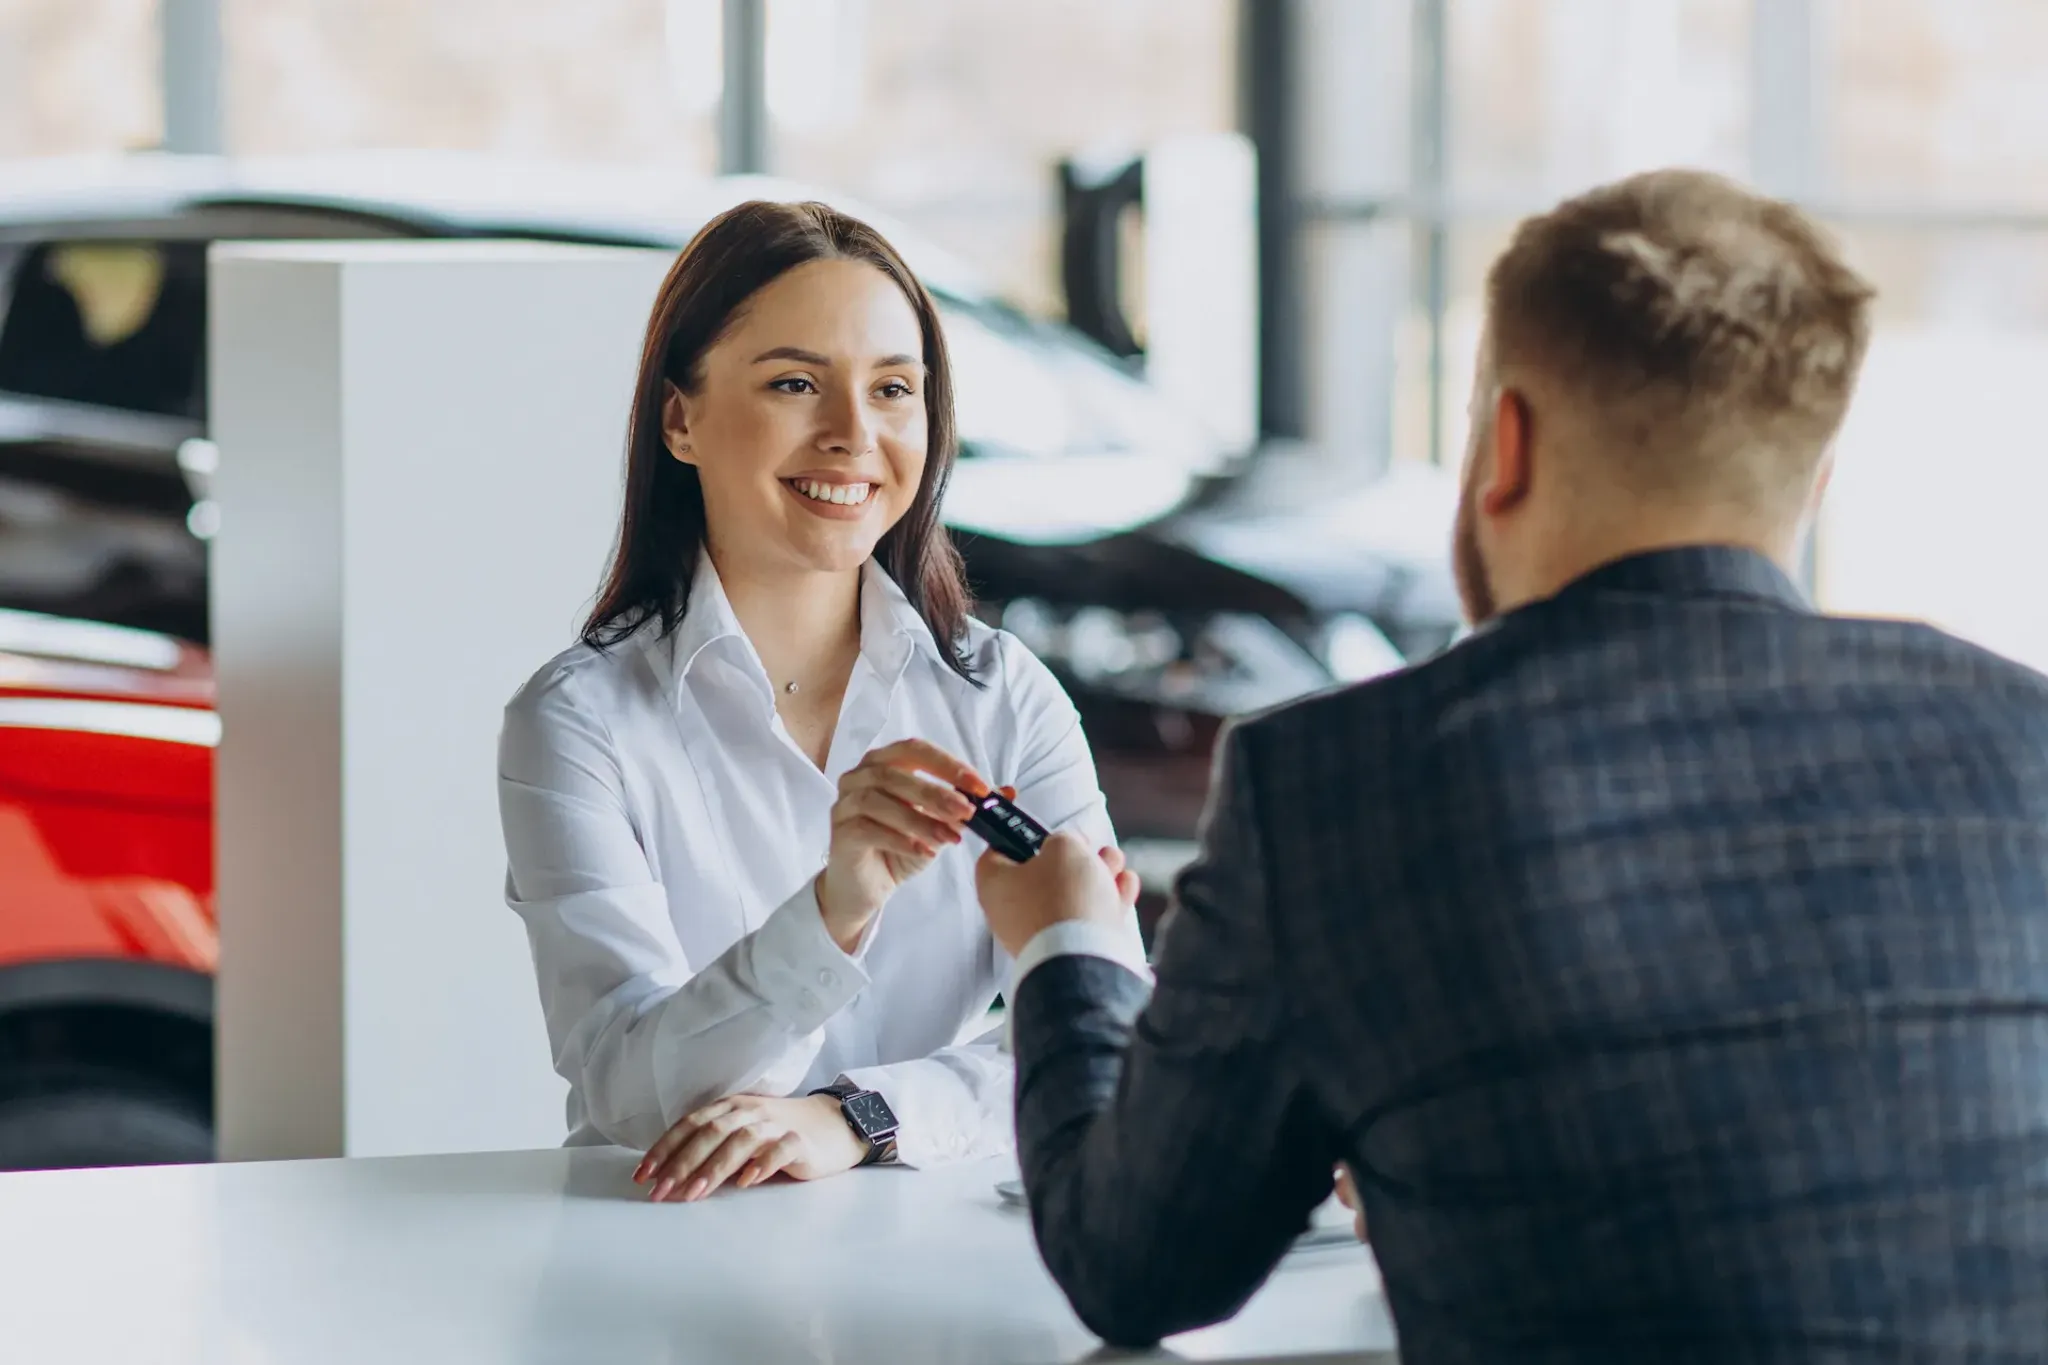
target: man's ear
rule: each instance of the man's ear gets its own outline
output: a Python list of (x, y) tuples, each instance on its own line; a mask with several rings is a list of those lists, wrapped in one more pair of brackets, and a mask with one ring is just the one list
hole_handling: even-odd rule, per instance
[(695, 465), (697, 461), (689, 429), (688, 398), (673, 381), (664, 381), (664, 394), (661, 413), (662, 438), (666, 447), (674, 458), (683, 463)]
[(1526, 398), (1519, 390), (1503, 387), (1496, 396), (1491, 433), (1491, 470), (1482, 492), (1481, 507), (1491, 516), (1513, 510), (1526, 500), (1530, 493), (1533, 479), (1533, 414)]

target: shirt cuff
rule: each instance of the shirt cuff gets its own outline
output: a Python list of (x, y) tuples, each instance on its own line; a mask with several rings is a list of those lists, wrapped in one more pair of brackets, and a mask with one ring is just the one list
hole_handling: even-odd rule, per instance
[(1106, 958), (1151, 981), (1152, 972), (1145, 959), (1142, 942), (1135, 930), (1135, 922), (1113, 926), (1090, 920), (1069, 920), (1052, 924), (1035, 935), (1024, 947), (1015, 960), (1008, 998), (1014, 999), (1018, 985), (1030, 972), (1050, 958), (1068, 955), (1086, 955)]
[(1029, 972), (1054, 957), (1070, 955), (1097, 956), (1115, 962), (1143, 978), (1149, 984), (1155, 979), (1144, 954), (1143, 944), (1133, 915), (1126, 924), (1112, 927), (1095, 921), (1062, 921), (1044, 928), (1028, 942), (1015, 960), (1005, 998), (1010, 1007), (1005, 1009), (999, 1048), (1005, 1054), (1014, 1054), (1014, 1003), (1019, 985)]
[(851, 1069), (844, 1075), (858, 1086), (881, 1094), (897, 1117), (896, 1160), (901, 1166), (917, 1169), (1000, 1154), (1009, 1151), (1014, 1137), (1011, 1102), (1015, 1079), (1007, 1059), (993, 1049), (954, 1049), (936, 1056), (882, 1066)]
[(802, 1037), (818, 1029), (864, 989), (870, 980), (861, 962), (841, 950), (824, 926), (813, 879), (775, 910), (751, 937), (751, 965), (755, 985), (770, 1010), (791, 1033)]

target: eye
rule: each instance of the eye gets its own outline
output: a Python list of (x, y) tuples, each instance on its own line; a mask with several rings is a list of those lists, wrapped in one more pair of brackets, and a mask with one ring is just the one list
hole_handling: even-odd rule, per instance
[(792, 376), (771, 381), (770, 387), (782, 392), (793, 394), (818, 392), (816, 386), (809, 378), (801, 376)]
[(877, 390), (878, 395), (891, 400), (909, 397), (913, 395), (914, 391), (909, 385), (900, 380), (893, 379), (885, 382)]

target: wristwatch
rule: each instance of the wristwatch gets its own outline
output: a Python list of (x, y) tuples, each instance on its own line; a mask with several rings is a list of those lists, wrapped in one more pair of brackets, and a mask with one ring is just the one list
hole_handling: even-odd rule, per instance
[(831, 1085), (809, 1092), (814, 1095), (830, 1095), (839, 1100), (843, 1117), (855, 1134), (867, 1144), (868, 1151), (859, 1165), (894, 1164), (899, 1161), (896, 1138), (900, 1127), (897, 1117), (884, 1098), (877, 1092), (862, 1088), (844, 1075)]

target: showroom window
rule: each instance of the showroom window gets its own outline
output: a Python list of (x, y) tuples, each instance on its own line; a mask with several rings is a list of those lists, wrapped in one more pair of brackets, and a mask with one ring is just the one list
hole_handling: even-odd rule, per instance
[(104, 153), (154, 145), (162, 135), (157, 26), (158, 0), (12, 0), (0, 5), (0, 158)]
[(1225, 130), (1237, 127), (1237, 5), (1231, 0), (879, 0), (768, 0), (766, 93), (771, 119), (771, 164), (776, 173), (840, 188), (910, 222), (987, 274), (999, 291), (1042, 316), (1061, 312), (1057, 258), (1058, 200), (1054, 166), (1063, 157), (1098, 147), (1131, 152), (1172, 134)]
[[(1604, 178), (1671, 162), (1719, 168), (1806, 204), (1834, 226), (1880, 289), (1878, 342), (1841, 446), (1838, 474), (1812, 568), (1821, 599), (1836, 608), (1923, 615), (2038, 664), (2048, 662), (2048, 615), (2013, 592), (2036, 575), (2021, 510), (2041, 502), (2048, 465), (2024, 455), (2025, 399), (2048, 357), (2048, 12), (2040, 0), (1031, 0), (353, 0), (218, 0), (228, 149), (290, 155), (406, 146), (658, 166), (696, 177), (719, 169), (728, 12), (753, 14), (761, 37), (761, 141), (767, 170), (867, 201), (948, 249), (1033, 313), (1059, 314), (1055, 165), (1063, 156), (1256, 123), (1264, 48), (1247, 36), (1274, 13), (1286, 16), (1286, 70), (1269, 83), (1287, 106), (1286, 194), (1265, 205), (1289, 275), (1266, 309), (1266, 431), (1305, 440), (1333, 475), (1366, 478), (1394, 462), (1446, 465), (1460, 456), (1482, 274), (1517, 217)], [(0, 9), (0, 154), (103, 152), (152, 145), (161, 135), (160, 0), (18, 0)]]
[(2026, 511), (2048, 499), (2048, 466), (2025, 450), (2028, 394), (2048, 364), (2048, 87), (2037, 76), (2048, 47), (2048, 6), (2023, 0), (1296, 0), (1302, 150), (1298, 242), (1305, 284), (1306, 433), (1339, 472), (1371, 471), (1391, 461), (1454, 463), (1461, 458), (1483, 275), (1518, 218), (1580, 188), (1655, 165), (1686, 164), (1724, 171), (1801, 202), (1826, 220), (1879, 290), (1877, 338), (1847, 425), (1811, 568), (1819, 599), (1831, 609), (1923, 617), (2037, 666), (2048, 666), (2048, 619), (2026, 586), (2039, 576)]

